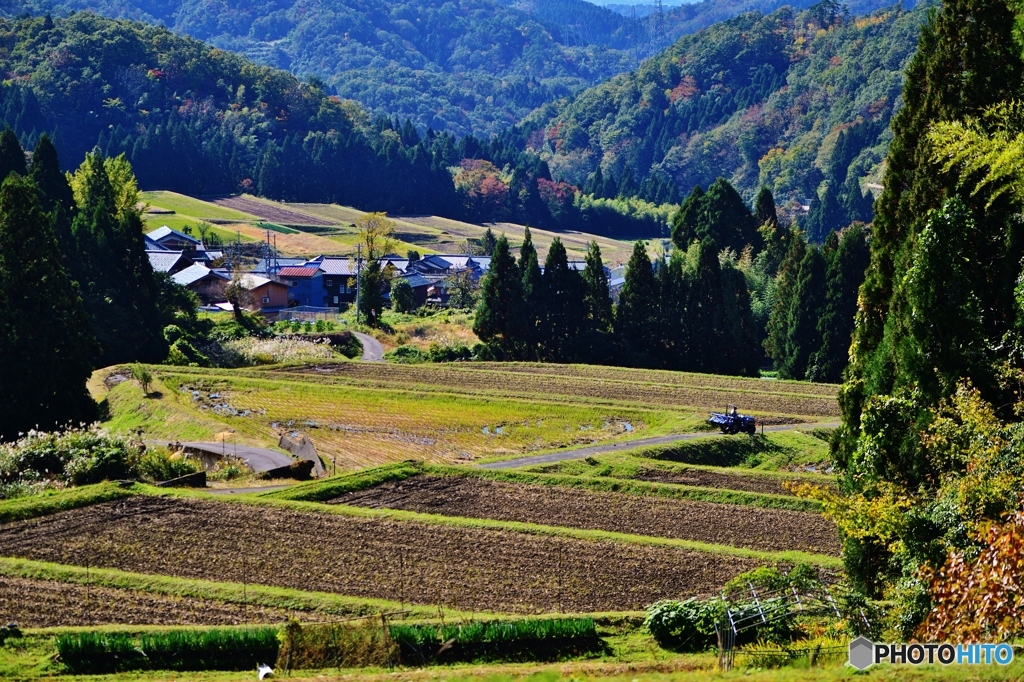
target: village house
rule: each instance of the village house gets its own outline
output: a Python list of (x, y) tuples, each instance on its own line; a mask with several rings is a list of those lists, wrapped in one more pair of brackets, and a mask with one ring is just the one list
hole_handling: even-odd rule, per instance
[(197, 295), (201, 302), (208, 305), (217, 302), (225, 300), (227, 287), (230, 282), (230, 277), (226, 272), (213, 270), (201, 264), (196, 263), (173, 275), (171, 279), (177, 284), (185, 287)]
[(300, 306), (325, 307), (327, 294), (324, 285), (324, 274), (318, 265), (308, 265), (304, 266), (290, 266), (281, 268), (278, 272), (278, 279), (288, 286), (288, 303), (289, 307)]

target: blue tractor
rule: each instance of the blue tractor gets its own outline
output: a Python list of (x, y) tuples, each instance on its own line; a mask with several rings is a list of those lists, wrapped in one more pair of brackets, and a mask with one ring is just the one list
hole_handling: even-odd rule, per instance
[(723, 434), (734, 434), (743, 432), (752, 435), (756, 434), (756, 419), (751, 416), (747, 416), (739, 414), (735, 405), (728, 405), (725, 413), (711, 413), (708, 423), (719, 427)]

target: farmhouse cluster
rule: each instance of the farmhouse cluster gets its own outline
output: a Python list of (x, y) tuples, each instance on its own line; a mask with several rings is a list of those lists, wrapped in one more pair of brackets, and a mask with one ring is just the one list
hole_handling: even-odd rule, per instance
[[(309, 259), (280, 257), (271, 253), (263, 256), (255, 266), (239, 275), (236, 282), (250, 293), (246, 306), (272, 318), (284, 310), (295, 307), (345, 309), (357, 300), (359, 273), (366, 265), (365, 259), (319, 255)], [(147, 254), (154, 271), (169, 274), (174, 282), (192, 291), (208, 309), (232, 310), (226, 292), (233, 279), (234, 270), (228, 253), (221, 249), (208, 249), (201, 240), (163, 225), (145, 236)], [(435, 254), (416, 259), (394, 255), (383, 256), (379, 261), (390, 283), (402, 278), (410, 285), (418, 305), (446, 306), (450, 299), (449, 285), (454, 274), (467, 274), (476, 285), (491, 266), (490, 256), (463, 254)], [(624, 282), (620, 272), (609, 271), (613, 292)], [(569, 261), (570, 268), (583, 271), (585, 261)]]

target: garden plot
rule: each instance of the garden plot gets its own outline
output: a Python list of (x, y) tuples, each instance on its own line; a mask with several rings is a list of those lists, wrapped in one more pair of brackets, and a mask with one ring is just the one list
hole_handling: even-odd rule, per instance
[(660, 599), (712, 594), (733, 576), (763, 564), (764, 560), (649, 544), (589, 540), (467, 526), (372, 518), (205, 500), (140, 496), (0, 526), (0, 550), (6, 555), (81, 566), (106, 567), (134, 572), (286, 587), (423, 604), (441, 604), (463, 610), (531, 613), (639, 610)]
[(188, 597), (163, 595), (134, 590), (5, 576), (0, 575), (0, 615), (4, 622), (14, 621), (24, 628), (118, 624), (125, 625), (237, 625), (249, 623), (280, 623), (292, 616), (308, 618), (309, 614), (259, 606)]
[(329, 502), (375, 508), (389, 508), (451, 516), (491, 519), (610, 531), (638, 535), (682, 539), (772, 552), (794, 550), (838, 556), (840, 548), (835, 525), (819, 514), (757, 507), (562, 488), (555, 486), (517, 484), (481, 479), (475, 477), (418, 475), (399, 481), (390, 481), (370, 489), (346, 494)]

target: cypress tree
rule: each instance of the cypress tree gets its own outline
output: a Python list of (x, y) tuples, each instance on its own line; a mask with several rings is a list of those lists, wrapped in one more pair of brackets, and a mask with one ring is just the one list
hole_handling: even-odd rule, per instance
[(823, 244), (830, 233), (844, 227), (846, 223), (846, 216), (831, 186), (827, 186), (821, 197), (815, 196), (812, 200), (810, 210), (804, 221), (805, 231), (810, 242), (816, 244)]
[[(917, 51), (906, 70), (903, 93), (904, 103), (892, 121), (893, 139), (889, 148), (882, 193), (875, 206), (870, 268), (860, 296), (862, 302), (856, 327), (851, 381), (844, 390), (844, 424), (849, 435), (857, 435), (862, 401), (868, 395), (889, 393), (898, 386), (895, 353), (905, 347), (900, 336), (908, 332), (909, 305), (896, 288), (912, 265), (914, 245), (923, 230), (930, 211), (940, 207), (945, 199), (957, 193), (960, 181), (955, 172), (947, 173), (930, 161), (926, 135), (934, 122), (962, 120), (1000, 102), (1017, 98), (1024, 71), (1019, 47), (1014, 38), (1015, 15), (1003, 0), (951, 0), (942, 4), (922, 29)], [(1013, 318), (1013, 290), (1021, 255), (1021, 237), (1008, 218), (1014, 209), (1002, 198), (986, 210), (987, 195), (968, 196), (965, 189), (961, 194), (975, 221), (974, 245), (1007, 245), (1012, 251), (988, 246), (972, 258), (971, 276), (976, 294), (981, 298), (986, 336), (997, 341)], [(976, 383), (986, 392), (994, 389)], [(911, 377), (901, 374), (901, 382)]]
[(637, 241), (627, 265), (625, 279), (620, 294), (614, 322), (616, 335), (627, 356), (629, 364), (641, 366), (648, 365), (651, 361), (652, 341), (658, 337), (656, 308), (655, 304), (658, 293), (650, 259), (644, 241)]
[(795, 298), (800, 266), (805, 254), (807, 246), (801, 234), (795, 231), (790, 235), (788, 251), (780, 266), (776, 281), (776, 295), (769, 317), (764, 348), (766, 353), (773, 361), (775, 368), (779, 369), (785, 358), (787, 340), (789, 333), (789, 315)]
[(74, 251), (74, 246), (72, 240), (71, 225), (76, 208), (71, 188), (65, 175), (61, 170), (56, 148), (44, 133), (34, 149), (30, 171), (30, 176), (40, 191), (43, 210), (50, 214), (54, 231), (65, 262)]
[(0, 186), (0, 307), (4, 312), (0, 320), (0, 394), (5, 395), (5, 407), (0, 412), (0, 440), (14, 439), (20, 433), (36, 427), (44, 429), (94, 420), (96, 408), (84, 386), (92, 371), (91, 359), (98, 351), (77, 287), (61, 264), (58, 247), (48, 218), (39, 204), (38, 190), (30, 180), (12, 176)]
[(730, 260), (721, 266), (721, 301), (718, 332), (716, 336), (721, 339), (719, 356), (717, 360), (717, 372), (724, 374), (746, 376), (760, 376), (760, 354), (758, 346), (758, 336), (756, 331), (751, 308), (750, 296), (745, 275)]
[(0, 135), (0, 183), (12, 172), (22, 176), (26, 176), (27, 172), (24, 152), (14, 132), (10, 127), (6, 127)]
[(488, 256), (492, 256), (497, 242), (496, 238), (490, 227), (488, 227), (482, 239), (481, 244), (484, 255)]
[(586, 320), (584, 283), (579, 273), (569, 267), (566, 249), (557, 236), (552, 242), (547, 255), (543, 277), (544, 298), (543, 351), (544, 360), (559, 362), (570, 362), (577, 358), (580, 352), (579, 344)]
[(847, 363), (857, 307), (857, 293), (863, 281), (870, 257), (864, 229), (857, 224), (843, 232), (836, 248), (830, 252), (826, 249), (826, 290), (824, 308), (818, 324), (818, 330), (822, 339), (822, 346), (812, 359), (808, 374), (809, 380), (817, 382), (839, 383)]
[(770, 189), (766, 186), (762, 186), (755, 201), (755, 217), (765, 248), (767, 260), (765, 270), (768, 275), (773, 276), (777, 273), (780, 264), (785, 257), (789, 242), (789, 231), (779, 223), (774, 198)]
[(544, 296), (543, 283), (537, 254), (528, 226), (525, 230), (524, 241), (520, 249), (519, 269), (522, 277), (524, 332), (522, 338), (523, 344), (520, 350), (523, 359), (532, 360), (536, 357), (539, 344), (543, 343), (541, 323), (544, 317)]
[(721, 339), (718, 334), (724, 326), (724, 317), (729, 312), (722, 310), (721, 266), (719, 262), (717, 244), (707, 236), (693, 247), (696, 251), (687, 274), (684, 337), (686, 354), (681, 367), (687, 371), (706, 372), (717, 372), (720, 368)]
[(671, 229), (671, 238), (676, 247), (684, 251), (688, 249), (691, 242), (697, 238), (697, 230), (703, 208), (704, 192), (700, 186), (695, 186), (691, 192), (684, 201), (677, 212), (673, 215)]
[(599, 332), (607, 332), (612, 326), (612, 303), (609, 292), (609, 285), (599, 246), (596, 241), (591, 241), (586, 256), (586, 265), (582, 275), (584, 283), (584, 306), (591, 330)]
[(475, 315), (473, 330), (481, 340), (491, 348), (494, 355), (503, 359), (518, 359), (518, 349), (522, 346), (525, 329), (523, 289), (519, 271), (505, 235), (501, 235), (496, 243), (489, 270), (482, 281), (480, 302)]
[(800, 264), (787, 318), (787, 333), (781, 361), (778, 365), (780, 378), (801, 380), (805, 378), (812, 353), (816, 352), (822, 345), (821, 335), (818, 330), (818, 322), (823, 308), (825, 285), (825, 261), (819, 249), (811, 244), (806, 250)]
[(685, 308), (688, 283), (683, 274), (683, 254), (677, 248), (667, 262), (660, 258), (656, 263), (654, 271), (657, 290), (657, 332), (655, 356), (659, 366), (668, 369), (678, 369), (683, 366), (686, 352), (685, 319)]
[(739, 255), (747, 245), (752, 245), (756, 253), (762, 248), (758, 224), (735, 188), (725, 178), (718, 178), (708, 189), (702, 203), (702, 210), (699, 217), (696, 233), (698, 239), (709, 237), (714, 240), (718, 249), (731, 249)]

